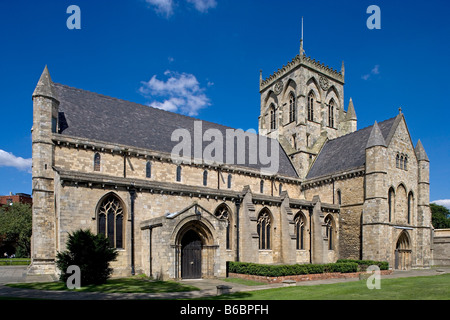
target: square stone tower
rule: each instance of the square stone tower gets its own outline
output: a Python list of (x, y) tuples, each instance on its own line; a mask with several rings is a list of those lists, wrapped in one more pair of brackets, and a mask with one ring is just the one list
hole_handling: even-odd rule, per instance
[(357, 131), (357, 118), (351, 98), (347, 111), (344, 110), (344, 100), (345, 68), (343, 63), (339, 72), (305, 55), (302, 39), (300, 47), (300, 53), (291, 61), (264, 80), (261, 71), (260, 80), (260, 92), (261, 100), (259, 122), (259, 133), (279, 140), (284, 149), (294, 164), (300, 177), (305, 177), (311, 164), (327, 139), (333, 139), (345, 134)]

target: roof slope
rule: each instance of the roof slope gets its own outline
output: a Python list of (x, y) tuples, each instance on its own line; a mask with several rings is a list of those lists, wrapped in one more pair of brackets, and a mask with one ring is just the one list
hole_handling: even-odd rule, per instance
[[(162, 152), (170, 154), (179, 141), (171, 141), (172, 132), (177, 129), (184, 129), (188, 130), (193, 140), (194, 134), (194, 122), (200, 120), (190, 117), (98, 94), (54, 83), (54, 88), (60, 101), (59, 112), (60, 133), (64, 135), (125, 145)], [(269, 156), (271, 143), (276, 143), (279, 147), (279, 165), (278, 174), (290, 177), (299, 178), (291, 162), (283, 149), (275, 139), (267, 139), (267, 148)], [(258, 156), (256, 165), (249, 161), (249, 146), (246, 142), (246, 160), (242, 165), (237, 162), (237, 147), (235, 143), (235, 162), (240, 166), (255, 169), (268, 169), (269, 165), (261, 163)], [(202, 120), (202, 134), (209, 129), (216, 129), (220, 131), (225, 139), (227, 130), (232, 128)], [(226, 141), (223, 141), (223, 163), (226, 159)], [(194, 155), (193, 149), (194, 143), (192, 139), (191, 148), (191, 154)], [(203, 149), (212, 142), (203, 142)]]
[[(373, 126), (368, 127), (326, 142), (310, 170), (306, 178), (307, 179), (311, 179), (329, 175), (335, 173), (360, 167), (365, 164), (365, 150), (372, 132)], [(399, 116), (386, 120), (378, 124), (380, 131), (387, 145), (392, 135), (391, 130), (399, 120)]]

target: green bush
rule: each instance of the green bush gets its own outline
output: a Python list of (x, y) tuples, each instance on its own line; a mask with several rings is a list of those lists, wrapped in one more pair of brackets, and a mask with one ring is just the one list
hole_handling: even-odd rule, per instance
[(339, 272), (344, 273), (357, 272), (358, 268), (358, 264), (354, 262), (333, 263), (327, 264), (311, 264), (277, 265), (270, 265), (250, 263), (240, 262), (228, 262), (228, 272), (234, 273), (254, 275), (273, 277), (287, 276), (292, 275), (317, 274), (328, 272)]
[(109, 263), (115, 260), (118, 254), (116, 249), (110, 247), (108, 239), (102, 235), (94, 235), (88, 230), (79, 230), (70, 235), (66, 244), (67, 251), (57, 253), (57, 266), (61, 271), (60, 280), (66, 282), (71, 275), (66, 273), (69, 266), (74, 265), (80, 267), (81, 277), (81, 286), (93, 284), (104, 284), (110, 276), (113, 269), (109, 267)]
[(380, 269), (381, 270), (388, 270), (389, 268), (389, 263), (385, 261), (364, 260), (362, 260), (342, 259), (339, 259), (336, 263), (353, 262), (358, 264), (358, 271), (366, 271), (369, 266), (373, 265), (377, 265)]

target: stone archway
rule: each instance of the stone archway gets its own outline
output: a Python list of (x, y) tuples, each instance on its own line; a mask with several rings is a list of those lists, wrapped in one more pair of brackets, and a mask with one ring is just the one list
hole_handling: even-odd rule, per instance
[(216, 246), (214, 245), (213, 236), (210, 229), (207, 225), (201, 221), (195, 219), (184, 223), (177, 233), (176, 240), (176, 255), (178, 263), (177, 278), (188, 279), (194, 279), (209, 278), (214, 276), (214, 259)]
[(395, 255), (395, 269), (398, 270), (409, 270), (411, 267), (411, 252), (412, 252), (410, 243), (410, 239), (408, 233), (404, 230), (400, 235), (398, 239), (396, 244)]

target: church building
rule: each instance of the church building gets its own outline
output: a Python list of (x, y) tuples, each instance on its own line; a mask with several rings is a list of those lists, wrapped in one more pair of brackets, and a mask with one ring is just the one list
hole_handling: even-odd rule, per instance
[[(238, 138), (223, 144), (235, 151), (248, 151), (244, 161), (209, 161), (197, 158), (193, 161), (181, 161), (172, 155), (178, 143), (172, 138), (177, 129), (202, 138), (212, 131), (225, 135), (235, 129), (202, 120), (199, 133), (197, 119), (71, 87), (53, 82), (46, 66), (33, 94), (32, 167), (33, 199), (32, 262), (28, 273), (57, 273), (55, 262), (57, 252), (65, 250), (68, 234), (79, 229), (87, 229), (106, 236), (119, 253), (117, 260), (112, 263), (115, 277), (142, 273), (160, 279), (179, 279), (225, 277), (227, 260), (271, 264), (301, 264), (334, 262), (338, 259), (365, 259), (388, 261), (392, 269), (428, 268), (431, 261), (431, 215), (429, 205), (429, 159), (420, 141), (413, 145), (403, 113), (358, 131), (356, 111), (351, 98), (346, 109), (344, 105), (345, 68), (337, 71), (306, 56), (301, 42), (299, 55), (266, 79), (260, 78), (260, 99), (259, 134), (245, 136), (250, 141), (243, 150)], [(259, 159), (252, 161), (251, 141), (256, 141), (259, 148), (276, 150), (277, 172), (264, 170), (267, 163)], [(208, 148), (208, 141), (202, 141), (200, 148)]]

